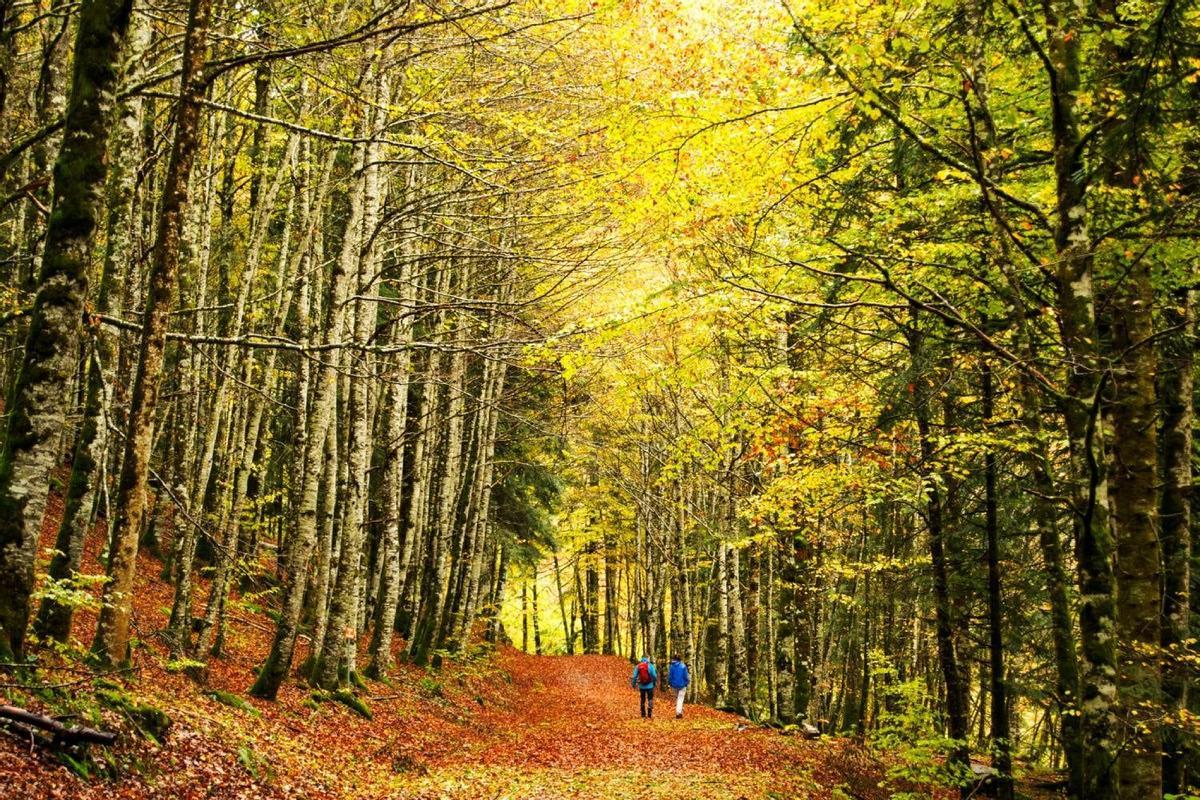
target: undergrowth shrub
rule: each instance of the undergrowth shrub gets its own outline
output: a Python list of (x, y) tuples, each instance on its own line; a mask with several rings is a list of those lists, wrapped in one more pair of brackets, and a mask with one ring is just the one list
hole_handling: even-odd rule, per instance
[[(915, 679), (899, 681), (894, 669), (887, 665), (875, 669), (875, 679), (882, 688), (885, 700), (879, 712), (879, 727), (869, 736), (867, 744), (872, 749), (889, 755), (887, 774), (890, 779), (925, 786), (958, 787), (971, 779), (969, 775), (960, 774), (959, 769), (946, 764), (945, 755), (952, 751), (957, 743), (942, 733), (935, 710), (937, 703), (930, 695), (923, 680)], [(892, 796), (901, 800), (915, 800), (928, 794), (900, 792)]]

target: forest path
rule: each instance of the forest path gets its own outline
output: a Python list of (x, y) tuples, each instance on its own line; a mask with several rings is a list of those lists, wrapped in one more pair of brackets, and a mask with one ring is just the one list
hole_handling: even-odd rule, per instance
[[(683, 719), (674, 719), (674, 692), (657, 692), (654, 720), (640, 719), (637, 693), (628, 685), (632, 668), (624, 659), (612, 656), (531, 656), (508, 650), (501, 662), (513, 681), (512, 702), (485, 709), (475, 718), (474, 737), (439, 754), (424, 754), (425, 773), (396, 796), (498, 798), (670, 797), (681, 798), (774, 798), (883, 797), (878, 786), (880, 767), (843, 741), (808, 742), (754, 726), (738, 716), (688, 703)], [(847, 794), (837, 795), (834, 788), (844, 784)]]

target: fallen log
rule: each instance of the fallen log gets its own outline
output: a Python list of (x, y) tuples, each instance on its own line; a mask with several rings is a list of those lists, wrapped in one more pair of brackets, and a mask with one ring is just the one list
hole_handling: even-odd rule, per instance
[(112, 745), (116, 739), (116, 733), (98, 730), (82, 726), (69, 726), (56, 719), (11, 705), (0, 705), (0, 721), (8, 720), (28, 728), (34, 728), (51, 733), (53, 746), (87, 743), (106, 745)]

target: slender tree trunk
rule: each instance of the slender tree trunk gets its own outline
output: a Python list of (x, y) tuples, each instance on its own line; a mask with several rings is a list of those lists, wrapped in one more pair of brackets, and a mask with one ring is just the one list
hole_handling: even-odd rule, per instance
[[(604, 582), (604, 631), (601, 652), (606, 655), (611, 655), (615, 654), (614, 646), (616, 638), (617, 618), (617, 605), (615, 593), (617, 576), (615, 561), (613, 557), (616, 547), (615, 540), (610, 536), (605, 535), (602, 550)], [(672, 600), (672, 617), (674, 621), (676, 600), (673, 595)]]
[[(585, 564), (584, 587), (583, 639), (584, 651), (589, 654), (599, 654), (601, 646), (599, 620), (600, 570), (596, 562), (599, 555), (597, 542), (593, 541), (587, 545), (585, 552), (586, 556)], [(647, 654), (654, 656), (652, 648)]]
[(740, 553), (736, 547), (728, 547), (726, 578), (728, 584), (727, 593), (730, 611), (729, 645), (731, 678), (729, 682), (735, 709), (738, 713), (748, 715), (753, 713), (750, 703), (749, 663), (746, 642), (746, 631), (745, 616), (741, 585)]
[[(348, 460), (348, 495), (344, 510), (337, 573), (331, 592), (327, 632), (313, 673), (316, 685), (328, 689), (344, 687), (351, 678), (352, 663), (347, 650), (358, 642), (356, 618), (367, 492), (366, 484), (370, 439), (365, 377), (350, 378)], [(374, 212), (367, 213), (367, 205), (377, 203), (373, 183), (379, 166), (368, 167), (369, 147), (360, 147), (356, 160), (362, 178), (355, 180), (351, 195), (351, 207), (342, 245), (339, 278), (347, 289), (358, 289), (373, 267), (364, 250), (364, 218), (372, 217)], [(376, 304), (360, 301), (357, 306), (353, 334), (355, 340), (365, 342), (374, 328)]]
[(715, 702), (719, 707), (729, 703), (727, 695), (730, 683), (729, 670), (729, 640), (730, 636), (729, 591), (727, 560), (727, 548), (718, 542), (714, 568), (717, 590), (718, 623), (715, 640), (713, 690)]
[[(337, 468), (336, 427), (332, 424), (336, 401), (337, 375), (333, 366), (322, 364), (313, 373), (311, 415), (304, 427), (305, 437), (296, 446), (304, 451), (297, 461), (297, 480), (300, 487), (297, 508), (292, 520), (291, 547), (283, 593), (283, 604), (271, 650), (251, 690), (255, 696), (273, 699), (290, 669), (307, 585), (308, 569), (319, 527), (322, 535), (320, 554), (315, 575), (314, 614), (318, 624), (313, 639), (312, 656), (315, 661), (324, 650), (329, 628), (325, 607), (332, 561), (332, 516)], [(351, 262), (356, 256), (356, 229), (361, 217), (361, 179), (352, 183), (350, 202), (351, 211), (344, 238), (341, 257), (335, 260), (329, 283), (329, 298), (324, 325), (326, 341), (340, 341), (344, 327), (346, 300), (349, 295)], [(355, 147), (356, 175), (360, 172), (366, 156), (365, 145)], [(301, 336), (310, 336), (307, 309), (301, 306)], [(322, 478), (326, 481), (324, 489), (324, 506), (318, 510)], [(297, 405), (297, 416), (306, 414), (304, 402)]]
[(535, 568), (530, 581), (531, 585), (531, 606), (533, 637), (534, 641), (535, 651), (536, 655), (542, 655), (542, 645), (540, 624), (539, 617), (539, 599), (537, 583), (538, 576)]
[(1046, 590), (1049, 601), (1051, 626), (1056, 672), (1055, 697), (1061, 722), (1061, 737), (1068, 770), (1068, 792), (1072, 798), (1081, 798), (1083, 789), (1083, 750), (1081, 718), (1079, 668), (1071, 600), (1069, 596), (1070, 581), (1057, 520), (1058, 512), (1053, 499), (1057, 491), (1042, 434), (1042, 423), (1037, 392), (1024, 380), (1021, 385), (1020, 405), (1023, 424), (1035, 446), (1025, 457), (1033, 484), (1032, 513), (1039, 547), (1042, 557)]
[[(990, 673), (992, 765), (998, 773), (997, 797), (1001, 800), (1013, 800), (1010, 724), (1004, 656), (1003, 615), (1003, 599), (1000, 573), (999, 532), (997, 488), (997, 470), (995, 454), (989, 449), (985, 454), (985, 521), (988, 579), (989, 661)], [(985, 359), (982, 366), (982, 378), (983, 414), (985, 429), (990, 425), (993, 414), (994, 392), (991, 366)]]
[(413, 458), (414, 477), (410, 502), (408, 530), (402, 562), (406, 577), (406, 591), (404, 596), (403, 630), (411, 642), (421, 608), (422, 583), (419, 579), (427, 562), (429, 531), (429, 498), (432, 492), (434, 460), (432, 456), (436, 450), (437, 434), (438, 387), (440, 382), (440, 353), (435, 351), (429, 354), (421, 387), (421, 397), (416, 418), (418, 429)]
[(377, 679), (386, 675), (391, 663), (391, 647), (399, 598), (401, 575), (400, 569), (401, 497), (403, 489), (404, 469), (403, 437), (407, 418), (408, 385), (405, 360), (397, 362), (397, 373), (391, 377), (388, 389), (388, 413), (386, 431), (384, 498), (383, 540), (381, 544), (383, 567), (381, 579), (381, 597), (378, 616), (371, 644), (372, 659), (365, 674)]
[(1088, 171), (1084, 164), (1076, 111), (1080, 80), (1081, 21), (1075, 5), (1059, 0), (1045, 5), (1049, 57), (1054, 74), (1050, 94), (1055, 164), (1056, 210), (1055, 216), (1056, 286), (1060, 328), (1067, 359), (1067, 390), (1062, 407), (1070, 446), (1071, 506), (1077, 533), (1076, 557), (1080, 591), (1081, 683), (1083, 797), (1089, 800), (1115, 800), (1117, 795), (1116, 760), (1121, 739), (1117, 714), (1116, 614), (1112, 557), (1115, 548), (1108, 516), (1108, 482), (1104, 472), (1104, 439), (1098, 417), (1102, 372), (1095, 308), (1092, 248), (1085, 201)]
[(153, 425), (161, 376), (167, 324), (182, 244), (180, 235), (188, 201), (188, 186), (198, 140), (198, 124), (204, 89), (203, 66), (206, 52), (211, 0), (191, 0), (184, 42), (180, 96), (175, 115), (175, 135), (166, 174), (154, 248), (139, 357), (130, 398), (129, 416), (110, 547), (109, 582), (105, 587), (93, 650), (100, 662), (113, 666), (128, 659), (133, 586), (138, 539), (145, 512), (146, 491)]
[(457, 529), (458, 507), (462, 462), (465, 397), (466, 355), (460, 338), (456, 335), (456, 349), (452, 356), (448, 384), (446, 455), (443, 464), (435, 525), (436, 534), (430, 540), (432, 574), (427, 576), (429, 602), (424, 604), (409, 649), (410, 656), (417, 665), (427, 663), (436, 644), (437, 632), (444, 624), (443, 616), (447, 605), (453, 542), (452, 538)]
[(492, 375), (485, 393), (485, 402), (481, 412), (485, 414), (484, 447), (481, 457), (482, 468), (478, 478), (478, 499), (473, 523), (475, 530), (473, 537), (477, 542), (469, 579), (472, 590), (469, 594), (460, 636), (460, 646), (466, 646), (469, 642), (479, 604), (479, 588), (483, 557), (488, 545), (487, 535), (491, 528), (489, 522), (497, 428), (500, 414), (499, 405), (504, 389), (507, 371), (507, 362), (491, 359)]
[[(1177, 657), (1189, 637), (1190, 603), (1193, 483), (1193, 386), (1195, 365), (1194, 346), (1188, 339), (1194, 332), (1193, 290), (1186, 288), (1176, 291), (1164, 314), (1164, 321), (1171, 333), (1162, 340), (1160, 405), (1161, 409), (1163, 482), (1159, 510), (1164, 568), (1162, 620), (1162, 645), (1169, 664), (1162, 683), (1169, 709), (1176, 711), (1189, 708), (1189, 671), (1184, 660)], [(1163, 793), (1179, 794), (1186, 786), (1188, 764), (1192, 761), (1187, 734), (1172, 726), (1166, 726), (1164, 733)]]
[[(953, 744), (947, 763), (956, 770), (955, 781), (966, 781), (969, 768), (968, 738), (969, 730), (968, 694), (956, 649), (945, 545), (942, 480), (937, 471), (930, 416), (931, 396), (928, 380), (921, 371), (928, 361), (924, 346), (924, 333), (918, 328), (919, 320), (914, 311), (913, 322), (908, 334), (914, 374), (913, 408), (918, 428), (922, 461), (921, 474), (925, 504), (926, 523), (932, 564), (937, 647), (945, 689), (947, 732)], [(965, 799), (969, 793), (969, 786), (963, 783), (962, 794)]]
[(311, 604), (315, 618), (314, 631), (310, 653), (311, 666), (315, 666), (318, 654), (322, 651), (328, 628), (328, 615), (329, 593), (336, 556), (334, 544), (338, 474), (340, 469), (337, 441), (337, 426), (327, 423), (324, 450), (325, 465), (322, 471), (319, 510), (317, 514), (317, 528), (320, 538), (317, 560), (314, 566), (314, 581)]
[(553, 564), (561, 619), (564, 636), (566, 655), (574, 655), (574, 636), (573, 625), (569, 625), (566, 602), (563, 587), (557, 547), (553, 550)]
[(491, 593), (486, 615), (488, 620), (488, 641), (495, 643), (500, 641), (503, 637), (503, 626), (499, 616), (499, 607), (503, 600), (506, 586), (510, 554), (508, 543), (503, 543), (499, 551), (495, 585)]
[(521, 587), (521, 651), (527, 653), (528, 651), (529, 629), (528, 592), (528, 581), (523, 581)]

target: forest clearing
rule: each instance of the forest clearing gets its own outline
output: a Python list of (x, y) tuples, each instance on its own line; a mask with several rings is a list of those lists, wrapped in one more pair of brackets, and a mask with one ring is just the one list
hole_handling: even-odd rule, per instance
[(1200, 514), (1195, 513), (1200, 164), (1200, 3), (1160, 0), (0, 0), (0, 797), (722, 797), (1199, 800), (1200, 780)]

